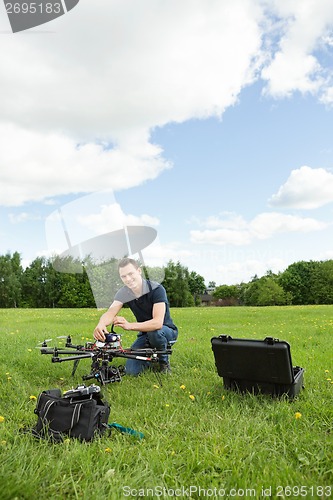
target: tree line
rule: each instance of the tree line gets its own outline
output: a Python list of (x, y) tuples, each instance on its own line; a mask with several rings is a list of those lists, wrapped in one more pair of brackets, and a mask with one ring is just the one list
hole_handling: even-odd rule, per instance
[[(97, 307), (91, 284), (94, 279), (94, 288), (103, 287), (103, 280), (113, 279), (117, 286), (122, 286), (115, 266), (109, 268), (113, 270), (113, 276), (106, 274), (102, 267), (96, 266), (93, 275), (89, 271), (89, 262), (62, 262), (63, 266), (55, 265), (55, 258), (37, 257), (27, 268), (23, 268), (20, 254), (17, 252), (0, 256), (0, 308), (22, 307), (27, 308), (86, 308)], [(255, 276), (249, 282), (235, 285), (222, 285), (216, 286), (214, 282), (210, 282), (210, 305), (223, 306), (241, 305), (252, 306), (325, 304), (333, 304), (333, 259), (324, 261), (301, 261), (289, 265), (285, 271), (275, 274), (269, 270), (262, 278)], [(164, 274), (163, 285), (166, 289), (171, 307), (189, 307), (201, 304), (201, 297), (207, 290), (204, 278), (194, 271), (190, 271), (179, 262), (169, 261), (164, 268), (144, 268), (145, 274), (151, 278)], [(60, 266), (64, 270), (78, 268), (78, 263), (82, 273), (59, 272)], [(110, 303), (114, 297), (110, 297)]]
[[(90, 259), (82, 263), (68, 258), (60, 262), (58, 258), (37, 257), (29, 266), (23, 269), (20, 253), (17, 252), (0, 256), (0, 308), (86, 308), (97, 307), (91, 283), (95, 292), (99, 293), (107, 281), (112, 280), (116, 288), (122, 285), (118, 274), (116, 265), (108, 265), (118, 261), (108, 261), (102, 266), (93, 266)], [(169, 261), (165, 268), (144, 268), (145, 274), (152, 279), (156, 276), (164, 276), (163, 283), (167, 291), (171, 307), (188, 307), (200, 304), (200, 297), (205, 291), (205, 282), (203, 277), (185, 267), (178, 262)], [(72, 271), (79, 268), (81, 273), (61, 272), (57, 269)], [(108, 297), (110, 304), (114, 297)]]
[(254, 276), (250, 282), (237, 285), (223, 285), (216, 287), (213, 293), (214, 300), (216, 305), (237, 305), (256, 306), (289, 305), (333, 304), (333, 260), (328, 260), (324, 261), (299, 261), (288, 266), (285, 271), (275, 274), (270, 270), (261, 278)]

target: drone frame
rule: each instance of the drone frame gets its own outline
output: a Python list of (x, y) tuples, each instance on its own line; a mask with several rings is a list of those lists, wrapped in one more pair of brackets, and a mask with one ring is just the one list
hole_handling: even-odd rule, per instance
[[(149, 347), (141, 349), (122, 348), (120, 340), (122, 338), (117, 333), (117, 346), (112, 342), (103, 343), (93, 342), (87, 342), (83, 345), (79, 345), (73, 344), (70, 334), (66, 338), (65, 348), (60, 348), (56, 347), (50, 348), (47, 345), (45, 340), (42, 344), (41, 354), (52, 355), (52, 363), (60, 363), (70, 361), (74, 361), (73, 369), (71, 375), (74, 376), (80, 360), (89, 358), (92, 360), (90, 373), (82, 377), (83, 380), (93, 379), (99, 382), (103, 385), (115, 382), (120, 382), (125, 374), (125, 370), (123, 365), (118, 366), (110, 365), (114, 358), (134, 359), (148, 362), (153, 365), (158, 363), (159, 359), (159, 355), (168, 355), (172, 354), (171, 344), (169, 344), (165, 350), (159, 350)], [(113, 327), (110, 332), (115, 334)]]

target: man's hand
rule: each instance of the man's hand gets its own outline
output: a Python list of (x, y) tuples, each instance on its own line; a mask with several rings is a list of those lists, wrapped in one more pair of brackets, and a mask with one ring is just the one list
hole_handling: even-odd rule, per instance
[(102, 324), (98, 324), (95, 329), (93, 333), (95, 340), (104, 341), (105, 341), (105, 334), (108, 333), (107, 326)]
[(114, 326), (117, 326), (122, 328), (125, 330), (131, 330), (131, 323), (127, 321), (124, 317), (120, 316), (116, 316), (113, 322)]

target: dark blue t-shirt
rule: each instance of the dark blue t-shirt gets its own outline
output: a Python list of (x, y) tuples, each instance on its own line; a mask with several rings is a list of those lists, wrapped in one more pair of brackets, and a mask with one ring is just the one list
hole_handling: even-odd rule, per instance
[(152, 319), (152, 315), (153, 305), (159, 303), (164, 302), (166, 305), (166, 309), (163, 324), (173, 329), (177, 329), (174, 324), (170, 315), (169, 305), (165, 288), (159, 283), (143, 279), (143, 295), (137, 298), (131, 290), (126, 286), (122, 287), (115, 295), (114, 299), (124, 304), (127, 303), (138, 322), (144, 322)]

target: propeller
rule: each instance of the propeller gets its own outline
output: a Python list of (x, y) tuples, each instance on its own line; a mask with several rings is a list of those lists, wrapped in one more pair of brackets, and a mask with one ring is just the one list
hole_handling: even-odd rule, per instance
[(41, 347), (36, 346), (37, 349), (42, 349), (49, 346), (46, 344), (51, 341), (53, 340), (51, 339), (46, 339), (43, 341), (38, 342), (39, 345), (40, 343)]

